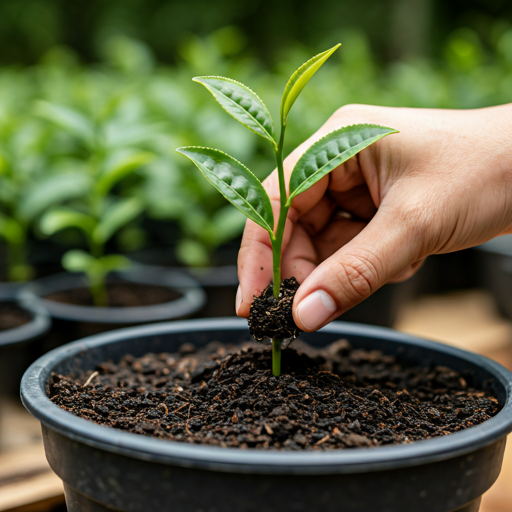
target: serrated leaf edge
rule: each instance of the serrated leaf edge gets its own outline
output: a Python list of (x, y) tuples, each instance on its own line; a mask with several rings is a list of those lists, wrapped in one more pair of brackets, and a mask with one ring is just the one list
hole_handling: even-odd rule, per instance
[[(186, 146), (175, 149), (176, 151), (189, 159), (193, 163), (197, 166), (197, 164), (189, 157), (180, 150), (193, 149), (197, 149), (208, 150), (223, 154), (223, 155), (236, 162), (240, 165), (261, 184), (261, 182), (257, 176), (241, 162), (235, 158), (223, 151), (213, 148), (198, 146)], [(273, 232), (272, 227), (258, 214), (258, 215), (266, 226), (265, 228), (273, 237)], [(204, 177), (216, 188), (215, 184), (203, 173)], [(243, 214), (247, 217), (245, 213), (242, 210), (232, 203), (236, 208)], [(236, 194), (242, 199), (244, 199), (239, 194), (235, 191)], [(272, 219), (273, 221), (273, 213), (271, 209)]]
[[(273, 130), (275, 133), (275, 124), (273, 119), (266, 105), (257, 93), (250, 88), (244, 84), (236, 80), (230, 78), (219, 76), (211, 75), (206, 76), (200, 76), (192, 78), (192, 82), (193, 81), (202, 85), (208, 89), (208, 87), (203, 83), (198, 80), (203, 79), (219, 79), (234, 83), (244, 88), (254, 95), (258, 98), (268, 114), (269, 118), (272, 123)], [(268, 135), (267, 139), (275, 146), (277, 146), (277, 142), (272, 134), (271, 134), (254, 118), (258, 125), (261, 127), (262, 131)], [(230, 115), (227, 111), (217, 99), (213, 94), (215, 100), (221, 107), (224, 110)], [(245, 126), (251, 131), (256, 134), (261, 136), (261, 134), (255, 131), (246, 125)]]
[(309, 64), (320, 56), (326, 53), (331, 52), (328, 58), (342, 45), (339, 43), (331, 48), (315, 55), (302, 64), (291, 76), (286, 85), (283, 92), (283, 96), (280, 109), (281, 121), (284, 122), (285, 120), (283, 115), (284, 111), (284, 93), (286, 92), (289, 85), (294, 77)]
[[(318, 144), (334, 133), (338, 131), (344, 130), (355, 127), (360, 126), (364, 126), (370, 128), (381, 128), (391, 130), (389, 133), (384, 134), (379, 138), (396, 133), (400, 133), (399, 130), (385, 126), (381, 125), (370, 124), (364, 123), (354, 123), (356, 124), (349, 125), (333, 130), (318, 140), (307, 149), (299, 159), (295, 165), (290, 176), (290, 180), (293, 172), (303, 157), (309, 149)], [(301, 190), (299, 186), (294, 192), (290, 193), (287, 202), (287, 206), (291, 205), (292, 200), (298, 195), (308, 189)], [(361, 143), (349, 149), (357, 148)], [(300, 193), (296, 191), (300, 190)]]

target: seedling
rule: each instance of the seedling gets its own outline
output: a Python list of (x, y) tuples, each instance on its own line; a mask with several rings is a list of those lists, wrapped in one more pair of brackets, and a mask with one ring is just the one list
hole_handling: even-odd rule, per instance
[[(340, 45), (334, 47), (313, 57), (294, 72), (285, 87), (280, 107), (280, 132), (277, 138), (274, 122), (265, 104), (251, 89), (240, 83), (228, 78), (212, 76), (198, 77), (192, 79), (207, 88), (225, 111), (253, 132), (267, 140), (275, 154), (279, 184), (280, 198), (279, 216), (276, 224), (270, 199), (261, 182), (248, 168), (234, 158), (219, 150), (203, 147), (183, 147), (176, 150), (192, 161), (209, 181), (239, 210), (269, 233), (273, 255), (273, 296), (278, 299), (280, 293), (282, 244), (287, 213), (295, 197), (306, 190), (341, 164), (381, 138), (397, 131), (391, 128), (367, 124), (349, 126), (333, 131), (312, 145), (300, 158), (292, 171), (287, 192), (283, 160), (284, 139), (288, 115), (295, 101), (309, 80)], [(281, 347), (283, 340), (272, 339), (273, 359), (273, 374), (279, 377), (281, 370)]]

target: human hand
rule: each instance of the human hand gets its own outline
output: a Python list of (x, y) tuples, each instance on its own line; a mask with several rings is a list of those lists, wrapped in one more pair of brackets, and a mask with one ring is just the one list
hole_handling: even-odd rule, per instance
[[(401, 281), (414, 274), (428, 255), (451, 252), (480, 244), (498, 235), (512, 233), (512, 105), (473, 110), (448, 110), (391, 108), (360, 105), (349, 105), (338, 110), (319, 131), (293, 152), (285, 161), (286, 180), (303, 152), (317, 140), (336, 129), (356, 123), (369, 123), (393, 127), (400, 131), (377, 142), (340, 166), (294, 200), (288, 214), (283, 243), (282, 278), (295, 276), (301, 284), (294, 301), (293, 312), (295, 322), (303, 331), (315, 331), (363, 300), (387, 282)], [(253, 296), (261, 293), (272, 279), (272, 252), (268, 232), (249, 220), (246, 225), (238, 260), (240, 287), (237, 296), (237, 315), (247, 317)], [(264, 183), (277, 213), (279, 202), (278, 178), (275, 171)]]

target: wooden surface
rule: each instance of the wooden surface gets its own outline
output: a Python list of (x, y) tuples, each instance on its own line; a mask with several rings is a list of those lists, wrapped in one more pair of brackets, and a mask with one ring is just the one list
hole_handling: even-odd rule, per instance
[[(486, 355), (512, 369), (512, 324), (498, 316), (491, 296), (481, 290), (438, 296), (427, 296), (412, 302), (403, 309), (396, 327), (402, 331), (443, 342)], [(55, 510), (55, 506), (63, 503), (62, 483), (51, 471), (44, 456), (39, 423), (26, 412), (19, 403), (2, 400), (0, 404), (0, 512), (49, 512)], [(501, 475), (495, 484), (484, 496), (480, 512), (512, 512), (512, 437), (508, 443)]]

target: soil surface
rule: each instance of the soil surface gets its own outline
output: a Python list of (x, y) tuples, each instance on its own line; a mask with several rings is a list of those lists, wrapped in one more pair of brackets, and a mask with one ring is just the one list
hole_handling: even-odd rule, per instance
[[(109, 307), (129, 307), (146, 306), (170, 302), (183, 296), (181, 294), (166, 287), (136, 283), (113, 283), (107, 285), (107, 291), (109, 302)], [(44, 298), (60, 302), (77, 305), (88, 306), (94, 306), (93, 301), (89, 289), (84, 287), (75, 289), (52, 293), (45, 296)]]
[(275, 298), (273, 294), (273, 288), (272, 283), (268, 286), (260, 296), (255, 296), (250, 308), (250, 314), (248, 320), (249, 330), (254, 339), (258, 341), (268, 341), (275, 339), (283, 341), (283, 347), (285, 347), (298, 336), (301, 332), (294, 322), (292, 312), (292, 307), (295, 294), (299, 287), (299, 282), (293, 277), (281, 282), (279, 297)]
[(12, 329), (23, 325), (31, 321), (32, 317), (32, 314), (22, 308), (14, 302), (8, 301), (10, 302), (0, 302), (0, 331)]
[(117, 364), (106, 362), (99, 365), (96, 370), (72, 377), (53, 374), (49, 388), (50, 399), (57, 405), (83, 418), (121, 430), (176, 441), (242, 448), (301, 450), (324, 450), (397, 444), (446, 435), (484, 422), (500, 411), (498, 401), (486, 390), (471, 388), (471, 376), (464, 376), (446, 367), (403, 367), (396, 358), (379, 352), (352, 349), (347, 341), (341, 340), (322, 350), (314, 349), (297, 339), (293, 347), (282, 352), (282, 377), (273, 377), (271, 371), (271, 350), (260, 345), (246, 345), (236, 348), (223, 346), (215, 342), (198, 352), (191, 344), (182, 345), (179, 353), (148, 354), (139, 358), (127, 355)]

